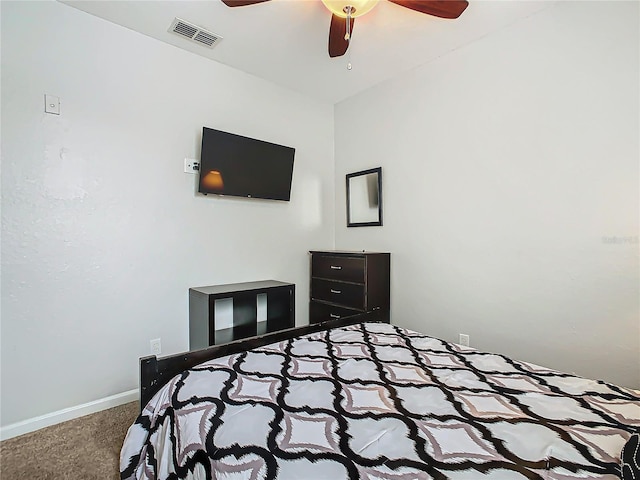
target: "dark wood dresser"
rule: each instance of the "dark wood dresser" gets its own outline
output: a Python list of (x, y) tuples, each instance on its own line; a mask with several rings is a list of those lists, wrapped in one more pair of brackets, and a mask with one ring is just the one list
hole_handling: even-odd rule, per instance
[(362, 313), (370, 313), (370, 319), (390, 323), (390, 254), (375, 252), (317, 251), (311, 251), (311, 267), (310, 290), (309, 319), (312, 324)]

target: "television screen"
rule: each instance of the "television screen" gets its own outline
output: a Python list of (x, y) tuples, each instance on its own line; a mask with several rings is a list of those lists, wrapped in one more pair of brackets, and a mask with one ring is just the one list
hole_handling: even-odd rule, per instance
[(284, 146), (204, 127), (203, 130), (200, 169), (199, 192), (206, 194), (213, 194), (290, 201), (290, 195), (295, 149)]

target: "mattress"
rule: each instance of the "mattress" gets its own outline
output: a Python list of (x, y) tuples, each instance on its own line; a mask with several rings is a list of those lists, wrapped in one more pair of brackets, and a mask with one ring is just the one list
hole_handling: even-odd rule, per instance
[(396, 326), (380, 323), (363, 323), (299, 337), (206, 362), (180, 374), (163, 387), (145, 407), (128, 432), (121, 453), (121, 479), (283, 479), (302, 480), (343, 479), (392, 480), (437, 479), (615, 479), (620, 477), (620, 452), (634, 433), (640, 431), (640, 396), (632, 390), (453, 344)]

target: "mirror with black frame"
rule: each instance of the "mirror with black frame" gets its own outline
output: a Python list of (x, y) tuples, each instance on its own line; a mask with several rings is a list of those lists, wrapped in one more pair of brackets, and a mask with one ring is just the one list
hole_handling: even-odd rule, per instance
[(347, 227), (367, 226), (382, 226), (382, 169), (379, 167), (371, 169), (352, 173), (346, 175)]

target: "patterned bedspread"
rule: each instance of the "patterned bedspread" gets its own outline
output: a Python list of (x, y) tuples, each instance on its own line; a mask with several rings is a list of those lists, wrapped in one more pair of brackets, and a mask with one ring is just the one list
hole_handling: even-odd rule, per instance
[(620, 474), (620, 452), (632, 433), (640, 431), (640, 397), (631, 390), (452, 344), (388, 324), (365, 323), (305, 336), (206, 362), (176, 377), (155, 395), (129, 430), (121, 454), (121, 479), (269, 479), (316, 480), (363, 479), (370, 480), (461, 479), (566, 479), (583, 478), (616, 479)]

